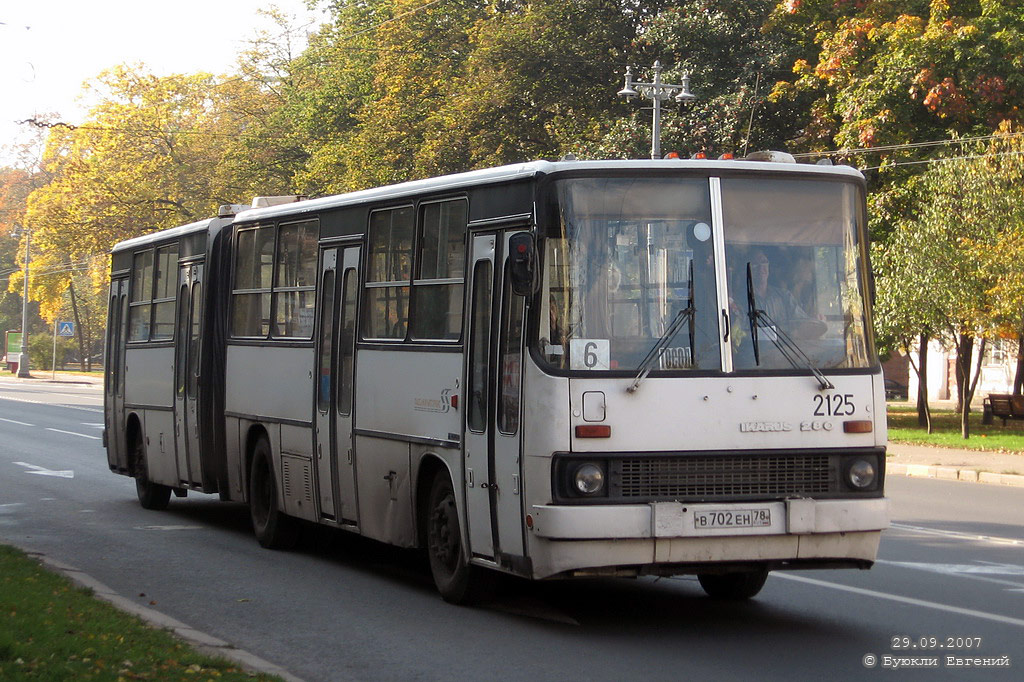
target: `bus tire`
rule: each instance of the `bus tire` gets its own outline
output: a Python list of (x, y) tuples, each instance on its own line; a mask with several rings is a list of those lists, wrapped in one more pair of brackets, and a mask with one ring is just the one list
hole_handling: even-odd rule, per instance
[(276, 484), (272, 466), (271, 447), (265, 437), (261, 437), (255, 444), (251, 464), (249, 482), (249, 497), (250, 515), (255, 536), (261, 546), (270, 549), (289, 549), (296, 546), (298, 531), (296, 520), (286, 515), (278, 508)]
[(427, 551), (431, 572), (436, 586), (444, 601), (455, 604), (471, 604), (479, 601), (487, 595), (492, 583), (490, 572), (470, 564), (463, 550), (461, 530), (453, 486), (446, 471), (440, 471), (435, 474), (429, 493), (426, 520)]
[(137, 494), (140, 504), (144, 509), (161, 511), (168, 507), (172, 489), (168, 486), (155, 483), (149, 480), (147, 459), (143, 434), (137, 433), (133, 439), (133, 448), (134, 470)]
[(760, 592), (765, 583), (769, 573), (768, 569), (761, 568), (742, 572), (719, 574), (698, 574), (698, 581), (707, 595), (715, 599), (737, 601), (750, 599)]

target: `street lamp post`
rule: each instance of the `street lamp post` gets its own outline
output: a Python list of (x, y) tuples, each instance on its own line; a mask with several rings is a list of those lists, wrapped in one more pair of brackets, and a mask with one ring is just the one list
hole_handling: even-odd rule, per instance
[(21, 378), (30, 377), (29, 370), (28, 337), (28, 309), (29, 287), (30, 241), (30, 237), (31, 233), (29, 228), (22, 226), (18, 226), (26, 241), (25, 250), (24, 284), (23, 297), (21, 347), (17, 376)]
[(635, 97), (640, 96), (653, 101), (653, 116), (651, 154), (652, 159), (661, 159), (661, 145), (660, 141), (661, 127), (661, 103), (671, 97), (677, 102), (682, 103), (696, 98), (689, 90), (689, 73), (684, 74), (681, 84), (661, 83), (661, 72), (663, 68), (660, 61), (656, 61), (652, 69), (654, 74), (653, 81), (649, 83), (634, 81), (632, 67), (627, 65), (625, 76), (625, 85), (617, 94), (629, 100)]

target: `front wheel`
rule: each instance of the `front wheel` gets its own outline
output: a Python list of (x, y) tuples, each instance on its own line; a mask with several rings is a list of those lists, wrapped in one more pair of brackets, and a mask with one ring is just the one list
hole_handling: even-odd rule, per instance
[(468, 604), (478, 601), (487, 595), (493, 585), (491, 572), (469, 564), (463, 550), (461, 532), (454, 491), (449, 476), (444, 472), (439, 472), (434, 478), (429, 494), (427, 512), (427, 548), (430, 567), (435, 584), (444, 601), (457, 604)]
[(765, 569), (756, 569), (754, 570), (734, 573), (716, 574), (698, 574), (698, 580), (701, 586), (708, 595), (714, 599), (738, 601), (752, 598), (759, 593), (766, 581), (769, 571)]
[(256, 443), (251, 464), (249, 484), (249, 494), (250, 514), (254, 533), (261, 546), (270, 549), (288, 549), (296, 545), (298, 533), (297, 521), (278, 510), (276, 485), (271, 460), (271, 449), (269, 443), (264, 437)]
[(152, 482), (148, 477), (148, 466), (143, 435), (139, 434), (134, 438), (133, 449), (134, 469), (137, 495), (141, 506), (148, 510), (165, 510), (168, 506), (172, 489), (168, 486)]

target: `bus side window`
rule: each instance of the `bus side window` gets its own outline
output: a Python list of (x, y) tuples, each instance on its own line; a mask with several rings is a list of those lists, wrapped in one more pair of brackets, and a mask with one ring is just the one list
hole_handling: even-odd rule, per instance
[(415, 229), (413, 207), (406, 206), (401, 208), (376, 211), (371, 214), (369, 228), (369, 257), (363, 316), (363, 338), (378, 339), (405, 340), (408, 320), (413, 240)]
[(418, 245), (417, 271), (412, 290), (412, 339), (456, 341), (461, 333), (465, 263), (465, 243), (468, 210), (466, 199), (425, 204), (421, 207), (420, 234)]
[(240, 230), (237, 235), (236, 256), (232, 307), (232, 334), (237, 337), (266, 337), (270, 330), (270, 308), (275, 230), (273, 226), (259, 226), (254, 229)]
[(490, 261), (482, 260), (475, 265), (473, 278), (473, 295), (471, 315), (471, 345), (470, 349), (468, 386), (469, 392), (467, 419), (468, 428), (477, 432), (485, 431), (487, 408), (487, 389), (490, 323), (492, 266)]
[(318, 368), (317, 407), (320, 413), (325, 413), (329, 410), (331, 390), (331, 369), (334, 316), (335, 270), (328, 270), (323, 276), (323, 299), (321, 307), (320, 334), (320, 353)]
[(506, 263), (502, 293), (503, 299), (502, 303), (499, 353), (498, 358), (501, 367), (499, 391), (499, 398), (497, 406), (497, 425), (500, 432), (507, 435), (513, 435), (519, 430), (521, 355), (523, 333), (523, 320), (526, 297), (513, 294), (511, 286), (511, 263)]
[(350, 268), (345, 271), (343, 282), (342, 301), (343, 308), (340, 327), (339, 350), (339, 365), (340, 373), (338, 381), (338, 410), (341, 415), (351, 415), (352, 407), (354, 356), (356, 331), (357, 278), (355, 269)]
[(155, 260), (153, 303), (153, 319), (150, 338), (154, 340), (165, 340), (172, 339), (174, 335), (175, 299), (178, 276), (178, 244), (156, 249)]
[(131, 278), (131, 295), (129, 307), (129, 341), (144, 341), (149, 339), (150, 332), (153, 273), (153, 262), (154, 252), (152, 249), (134, 254)]
[(272, 334), (273, 338), (311, 338), (314, 325), (316, 271), (318, 239), (318, 224), (314, 219), (301, 222), (280, 225), (276, 256), (276, 272), (273, 290), (274, 322)]

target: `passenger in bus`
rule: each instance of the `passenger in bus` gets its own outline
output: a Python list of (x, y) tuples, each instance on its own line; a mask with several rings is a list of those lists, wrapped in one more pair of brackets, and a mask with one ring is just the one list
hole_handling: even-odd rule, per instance
[(759, 309), (765, 311), (774, 323), (780, 326), (784, 332), (797, 338), (811, 339), (821, 336), (826, 330), (824, 323), (814, 318), (803, 309), (792, 292), (770, 283), (771, 275), (771, 264), (764, 250), (756, 249), (749, 258), (752, 286), (756, 304)]
[(789, 282), (790, 290), (799, 307), (809, 316), (821, 319), (818, 315), (814, 266), (813, 257), (805, 251), (796, 256), (791, 265)]

